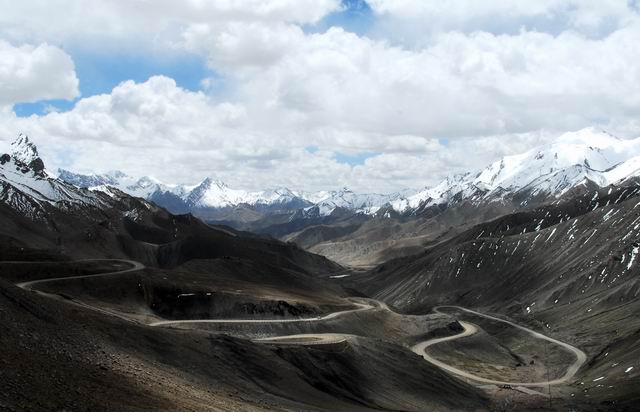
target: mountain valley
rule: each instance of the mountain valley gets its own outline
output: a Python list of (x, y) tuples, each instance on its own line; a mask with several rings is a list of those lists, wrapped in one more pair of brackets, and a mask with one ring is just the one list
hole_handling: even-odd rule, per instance
[[(638, 404), (640, 329), (636, 314), (639, 310), (640, 174), (635, 166), (637, 141), (620, 141), (603, 133), (595, 143), (591, 130), (562, 137), (551, 145), (493, 164), (479, 173), (463, 175), (426, 190), (377, 197), (349, 192), (304, 198), (289, 189), (258, 192), (235, 191), (210, 179), (190, 190), (175, 187), (165, 190), (191, 206), (200, 198), (215, 206), (201, 216), (196, 209), (173, 210), (157, 199), (159, 183), (152, 179), (130, 179), (123, 174), (88, 176), (49, 173), (34, 144), (22, 134), (0, 164), (0, 307), (3, 378), (0, 405), (11, 410), (85, 408), (96, 410), (170, 409), (193, 410), (542, 410), (632, 410)], [(241, 210), (254, 216), (228, 226), (205, 216), (239, 216)]]

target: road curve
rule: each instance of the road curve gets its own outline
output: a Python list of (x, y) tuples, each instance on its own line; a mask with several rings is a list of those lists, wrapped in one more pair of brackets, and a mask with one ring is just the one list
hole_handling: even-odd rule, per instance
[(459, 334), (442, 338), (433, 339), (418, 343), (411, 348), (412, 351), (420, 355), (427, 361), (445, 370), (468, 379), (484, 383), (500, 385), (505, 385), (529, 387), (543, 387), (551, 385), (556, 385), (564, 383), (571, 379), (579, 369), (586, 362), (586, 354), (580, 349), (517, 324), (510, 321), (461, 307), (457, 306), (441, 306), (434, 308), (435, 312), (440, 313), (439, 308), (449, 307), (457, 309), (496, 321), (502, 322), (526, 332), (536, 338), (549, 341), (572, 353), (576, 358), (575, 362), (569, 366), (563, 376), (554, 380), (537, 382), (514, 382), (494, 380), (477, 376), (449, 365), (434, 358), (427, 353), (426, 349), (431, 346), (436, 344), (461, 338), (472, 335), (477, 332), (477, 326), (468, 322), (461, 321), (459, 322), (465, 330)]
[[(456, 335), (428, 340), (414, 345), (411, 349), (429, 362), (449, 372), (475, 381), (492, 384), (531, 387), (538, 387), (561, 384), (571, 379), (586, 360), (586, 354), (579, 349), (568, 344), (546, 336), (527, 328), (509, 321), (458, 306), (441, 306), (433, 309), (438, 313), (440, 308), (449, 307), (457, 309), (496, 321), (503, 322), (526, 332), (537, 338), (549, 341), (558, 345), (576, 356), (576, 360), (567, 370), (563, 376), (555, 380), (540, 382), (513, 382), (493, 380), (474, 375), (451, 366), (432, 357), (426, 352), (427, 348), (436, 344), (461, 338), (475, 334), (478, 330), (476, 326), (469, 322), (459, 321), (465, 331)], [(361, 303), (353, 302), (358, 308), (331, 313), (323, 316), (308, 318), (280, 319), (206, 319), (161, 321), (147, 324), (154, 327), (181, 324), (208, 323), (277, 323), (310, 322), (324, 321), (357, 312), (376, 309), (390, 310), (385, 303), (375, 301), (376, 306), (369, 303)], [(337, 343), (346, 341), (351, 335), (326, 333), (324, 334), (308, 334), (288, 335), (254, 339), (257, 342), (277, 344), (289, 344), (316, 345)], [(71, 279), (79, 279), (110, 276), (133, 272), (144, 269), (144, 265), (137, 261), (121, 259), (86, 259), (75, 262), (90, 261), (111, 261), (128, 263), (132, 266), (126, 269), (98, 274), (51, 278), (18, 283), (16, 286), (48, 296), (56, 296), (47, 293), (34, 290), (33, 285)], [(70, 301), (70, 303), (111, 316), (135, 323), (139, 322), (117, 312), (93, 306), (77, 301)], [(34, 263), (32, 262), (2, 262), (6, 263)]]
[[(81, 275), (65, 277), (50, 278), (18, 283), (17, 286), (23, 289), (31, 290), (33, 285), (43, 283), (50, 282), (73, 279), (79, 279), (97, 277), (101, 277), (117, 275), (141, 270), (146, 267), (141, 263), (136, 261), (123, 259), (86, 259), (74, 261), (72, 263), (97, 261), (106, 262), (112, 261), (113, 262), (124, 262), (133, 265), (129, 268), (117, 271), (87, 275)], [(33, 262), (0, 262), (1, 263), (35, 263)]]
[[(335, 312), (322, 316), (307, 318), (277, 319), (204, 319), (159, 321), (145, 325), (156, 327), (180, 324), (207, 323), (280, 323), (303, 322), (313, 322), (329, 320), (360, 311), (371, 310), (378, 308), (383, 309), (388, 309), (384, 303), (376, 302), (376, 306), (366, 303), (351, 302), (358, 308)], [(131, 268), (97, 274), (61, 277), (42, 279), (18, 283), (16, 286), (49, 297), (57, 298), (60, 296), (33, 289), (34, 285), (51, 282), (73, 279), (81, 279), (119, 275), (144, 269), (146, 267), (141, 263), (136, 261), (123, 259), (84, 259), (73, 262), (105, 261), (122, 262), (130, 264)], [(337, 343), (346, 341), (351, 335), (330, 333), (310, 334), (288, 335), (254, 339), (254, 341), (263, 343), (282, 344), (316, 345)], [(68, 300), (69, 303), (104, 314), (120, 318), (127, 321), (136, 323), (140, 322), (118, 312), (94, 306), (75, 300)], [(22, 261), (4, 261), (0, 263), (18, 264), (35, 263)]]
[[(37, 284), (73, 279), (79, 279), (112, 276), (137, 271), (146, 268), (142, 263), (136, 261), (123, 259), (84, 259), (73, 261), (73, 263), (83, 262), (98, 261), (104, 262), (108, 261), (131, 264), (130, 268), (109, 272), (87, 275), (81, 275), (43, 279), (25, 282), (17, 283), (16, 286), (35, 293), (53, 298), (60, 298), (59, 295), (48, 293), (34, 289), (33, 286)], [(90, 305), (80, 301), (72, 300), (67, 300), (67, 302), (75, 305), (84, 308), (103, 314), (115, 317), (127, 321), (135, 323), (140, 323), (138, 321), (114, 311)], [(1, 263), (19, 264), (32, 263), (41, 263), (39, 262), (2, 261)]]
[(184, 320), (171, 320), (154, 322), (149, 324), (151, 326), (163, 326), (181, 324), (194, 324), (198, 323), (221, 324), (258, 323), (256, 324), (269, 323), (284, 323), (311, 322), (324, 321), (360, 311), (371, 310), (377, 308), (374, 305), (351, 302), (359, 308), (335, 312), (322, 316), (305, 318), (275, 319), (206, 319)]
[(299, 334), (278, 336), (263, 338), (253, 339), (254, 342), (265, 343), (295, 345), (321, 345), (341, 343), (346, 341), (354, 335), (335, 333), (321, 333), (319, 334)]

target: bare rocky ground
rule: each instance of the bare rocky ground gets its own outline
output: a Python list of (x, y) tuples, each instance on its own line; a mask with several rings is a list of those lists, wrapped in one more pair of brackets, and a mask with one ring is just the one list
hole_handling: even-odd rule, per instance
[[(177, 268), (169, 270), (154, 268), (147, 268), (134, 274), (128, 273), (114, 276), (61, 280), (37, 285), (38, 290), (79, 300), (94, 306), (112, 309), (145, 323), (164, 320), (224, 318), (248, 319), (309, 317), (325, 313), (348, 309), (353, 307), (340, 287), (320, 284), (312, 280), (306, 282), (306, 289), (296, 276), (283, 271), (279, 282), (260, 281), (265, 268), (232, 264), (229, 268), (229, 258), (205, 263), (199, 261), (195, 266), (207, 266), (215, 276), (200, 269)], [(243, 269), (256, 277), (255, 283), (242, 278)], [(224, 276), (235, 269), (235, 276)]]
[[(14, 271), (15, 265), (2, 265), (2, 278), (9, 278), (12, 282), (0, 281), (0, 341), (3, 349), (0, 406), (9, 410), (284, 410), (463, 410), (488, 408), (489, 402), (482, 392), (421, 361), (405, 347), (377, 339), (354, 338), (343, 344), (324, 347), (266, 345), (207, 331), (149, 327), (71, 305), (67, 299), (78, 299), (66, 291), (66, 298), (56, 299), (17, 288), (11, 284), (31, 277), (30, 273), (47, 272), (52, 266), (45, 262), (43, 267)], [(80, 265), (71, 273), (91, 273), (104, 269), (106, 264)], [(115, 286), (119, 283), (117, 279), (110, 279)], [(72, 264), (57, 264), (53, 268)]]
[[(260, 398), (248, 403), (234, 397), (234, 391), (229, 385), (208, 387), (181, 371), (167, 356), (175, 344), (183, 345), (183, 350), (178, 359), (187, 360), (201, 344), (177, 336), (171, 337), (164, 336), (153, 337), (144, 332), (136, 334), (127, 327), (123, 328), (117, 320), (107, 318), (12, 287), (3, 282), (0, 291), (0, 313), (3, 329), (0, 338), (3, 350), (0, 406), (9, 410), (140, 410), (184, 408), (190, 410), (208, 409), (213, 410), (247, 410), (262, 407)], [(146, 345), (151, 349), (146, 353), (140, 350)]]
[[(391, 260), (369, 271), (337, 280), (344, 285), (384, 301), (402, 311), (415, 314), (424, 313), (439, 305), (457, 305), (505, 318), (580, 348), (587, 354), (587, 361), (569, 383), (552, 387), (552, 404), (580, 410), (635, 410), (639, 402), (640, 380), (638, 359), (640, 324), (638, 320), (640, 280), (637, 256), (640, 236), (640, 200), (635, 187), (613, 187), (552, 203), (532, 210), (505, 216), (476, 226), (410, 257)], [(485, 334), (434, 348), (444, 359), (492, 376), (505, 375), (525, 375), (528, 368), (535, 377), (545, 373), (548, 364), (551, 375), (557, 374), (564, 359), (558, 358), (553, 348), (544, 356), (544, 347), (507, 330), (501, 332), (489, 323), (464, 314), (457, 314), (458, 319), (479, 323)], [(534, 363), (533, 368), (520, 366), (518, 358)]]
[(471, 372), (477, 375), (494, 379), (516, 382), (539, 382), (562, 377), (569, 365), (575, 361), (575, 356), (571, 353), (554, 344), (533, 338), (528, 333), (505, 324), (458, 311), (450, 310), (457, 318), (472, 322), (480, 328), (480, 332), (467, 338), (449, 342), (445, 345), (437, 345), (430, 349), (431, 354), (442, 360), (463, 370)]
[[(0, 285), (0, 409), (15, 410), (353, 410), (486, 410), (491, 404), (485, 393), (425, 362), (401, 344), (378, 338), (354, 337), (338, 345), (319, 346), (262, 344), (225, 332), (148, 326), (149, 320), (222, 317), (257, 318), (314, 316), (354, 306), (347, 298), (355, 293), (330, 279), (345, 268), (293, 245), (270, 238), (207, 225), (189, 215), (178, 216), (122, 193), (100, 197), (100, 205), (36, 202), (27, 195), (11, 187), (21, 208), (0, 204)], [(76, 278), (33, 284), (39, 292), (20, 289), (15, 283), (120, 270), (122, 266), (109, 268), (104, 258), (140, 261), (150, 269), (119, 275)], [(380, 328), (360, 326), (382, 333)]]

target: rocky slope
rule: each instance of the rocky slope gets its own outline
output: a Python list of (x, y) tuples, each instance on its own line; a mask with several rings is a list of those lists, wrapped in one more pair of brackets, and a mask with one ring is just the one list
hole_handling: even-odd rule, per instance
[(338, 266), (322, 257), (308, 253), (293, 245), (270, 239), (207, 225), (190, 215), (174, 215), (152, 203), (129, 195), (111, 186), (104, 186), (91, 190), (78, 187), (51, 176), (47, 171), (34, 146), (26, 136), (20, 136), (12, 146), (12, 153), (2, 155), (0, 162), (0, 211), (1, 233), (6, 243), (15, 242), (25, 243), (36, 249), (51, 249), (76, 258), (97, 256), (130, 257), (151, 265), (174, 266), (191, 259), (234, 256), (277, 264), (304, 273), (316, 271), (322, 273), (338, 270)]
[(581, 190), (568, 193), (561, 199), (537, 208), (504, 216), (473, 227), (435, 245), (418, 254), (389, 261), (367, 273), (341, 279), (346, 284), (405, 311), (423, 313), (438, 305), (459, 305), (514, 318), (543, 332), (575, 344), (588, 354), (587, 365), (580, 370), (580, 378), (571, 388), (572, 396), (582, 397), (590, 405), (600, 404), (605, 409), (612, 407), (626, 410), (638, 402), (637, 389), (640, 385), (638, 357), (640, 323), (635, 315), (640, 309), (640, 263), (638, 259), (640, 236), (640, 186), (636, 178), (630, 178), (618, 185), (591, 191)]
[(0, 359), (0, 407), (9, 410), (79, 410), (114, 411), (153, 410), (226, 411), (299, 410), (320, 411), (336, 409), (362, 411), (402, 409), (416, 411), (428, 409), (438, 411), (488, 407), (488, 400), (480, 391), (447, 375), (424, 362), (416, 364), (414, 355), (407, 350), (380, 342), (364, 339), (349, 344), (320, 349), (309, 347), (281, 347), (257, 344), (247, 340), (202, 331), (153, 328), (78, 308), (63, 301), (54, 300), (19, 289), (0, 279), (0, 319), (3, 329), (0, 339), (3, 355)]

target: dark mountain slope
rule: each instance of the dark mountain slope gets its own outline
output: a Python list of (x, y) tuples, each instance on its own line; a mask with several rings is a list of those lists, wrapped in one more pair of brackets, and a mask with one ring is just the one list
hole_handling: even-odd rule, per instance
[(376, 342), (358, 341), (334, 348), (275, 347), (255, 344), (245, 340), (202, 332), (152, 328), (83, 310), (68, 304), (21, 290), (0, 280), (0, 346), (3, 354), (0, 358), (0, 407), (10, 410), (222, 410), (254, 411), (259, 410), (369, 410), (392, 409), (401, 404), (403, 410), (444, 410), (481, 408), (488, 403), (477, 390), (452, 378), (424, 362), (416, 363), (414, 355), (407, 351)]
[[(2, 157), (0, 172), (0, 259), (28, 262), (0, 262), (0, 409), (16, 410), (244, 410), (280, 409), (289, 410), (426, 410), (476, 409), (488, 406), (487, 398), (477, 389), (454, 378), (418, 358), (408, 348), (375, 339), (355, 337), (336, 344), (317, 347), (260, 344), (198, 329), (181, 330), (152, 323), (161, 320), (214, 318), (251, 319), (315, 315), (354, 307), (345, 290), (327, 277), (343, 268), (327, 259), (278, 240), (206, 224), (190, 215), (174, 215), (144, 200), (109, 187), (94, 191), (79, 188), (49, 176), (33, 145), (25, 137), (19, 145), (23, 150)], [(126, 258), (146, 263), (148, 268), (125, 273), (128, 262), (108, 262), (107, 258)], [(14, 284), (43, 279), (52, 281), (31, 283), (31, 293)], [(105, 276), (85, 276), (106, 272)]]
[(640, 377), (636, 371), (640, 350), (638, 338), (640, 327), (640, 268), (638, 257), (640, 245), (640, 189), (633, 181), (626, 186), (604, 188), (597, 192), (574, 193), (562, 201), (529, 211), (506, 216), (475, 227), (420, 254), (387, 262), (366, 274), (354, 277), (345, 283), (405, 311), (424, 314), (436, 305), (458, 305), (512, 317), (543, 332), (575, 344), (587, 353), (589, 361), (579, 374), (579, 381), (574, 384), (584, 396), (607, 402), (614, 400), (627, 407), (637, 400)]
[(231, 256), (277, 266), (303, 273), (328, 273), (341, 268), (327, 259), (304, 251), (294, 245), (221, 227), (212, 227), (189, 215), (174, 215), (159, 207), (142, 199), (133, 197), (115, 188), (104, 188), (99, 191), (82, 189), (48, 175), (34, 145), (23, 135), (14, 143), (14, 153), (3, 155), (0, 167), (0, 238), (6, 245), (17, 242), (33, 249), (53, 250), (73, 258), (110, 257), (125, 257), (138, 260), (148, 265), (167, 267), (181, 264), (192, 259), (214, 259)]

